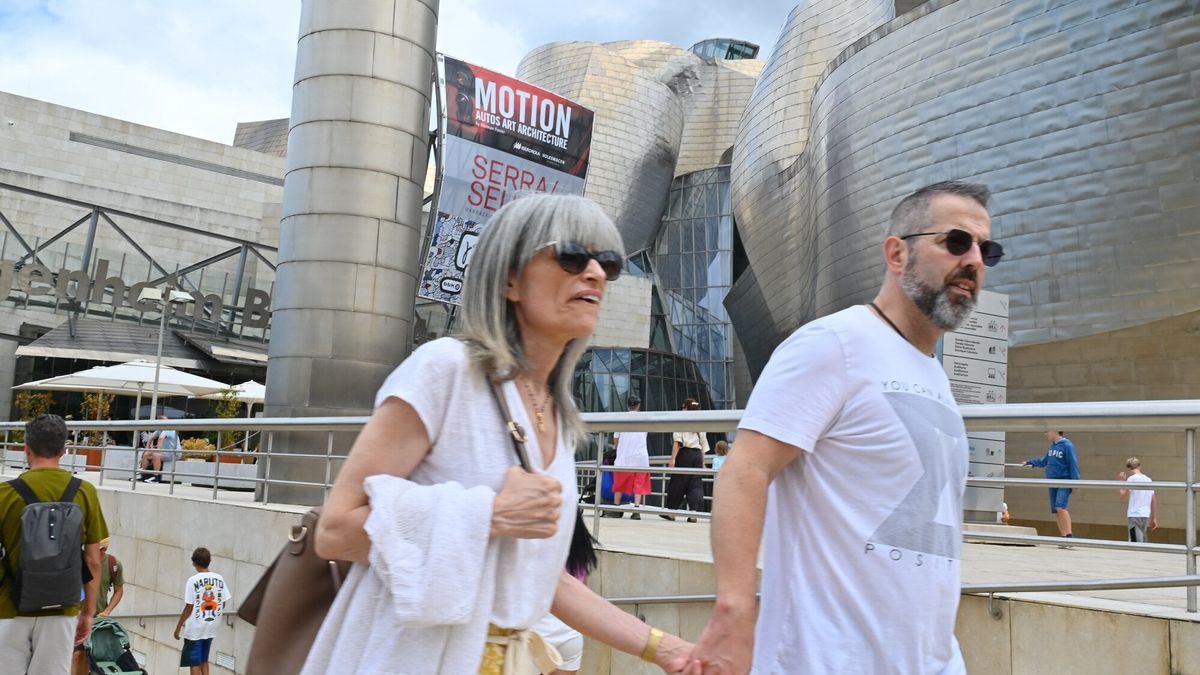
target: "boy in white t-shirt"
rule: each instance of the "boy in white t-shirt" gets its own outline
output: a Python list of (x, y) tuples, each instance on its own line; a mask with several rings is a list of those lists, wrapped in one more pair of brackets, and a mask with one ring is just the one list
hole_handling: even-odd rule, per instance
[[(1154, 490), (1146, 489), (1120, 489), (1121, 499), (1128, 501), (1127, 516), (1130, 542), (1144, 543), (1148, 541), (1148, 531), (1157, 530), (1157, 503)], [(1141, 471), (1140, 459), (1131, 456), (1126, 463), (1128, 474), (1124, 471), (1118, 473), (1118, 479), (1131, 483), (1148, 483), (1153, 481)]]
[[(944, 372), (933, 354), (938, 338), (962, 323), (973, 309), (988, 266), (998, 263), (1003, 249), (990, 238), (987, 187), (955, 181), (930, 185), (906, 197), (893, 211), (882, 250), (886, 267), (884, 284), (874, 301), (829, 315), (803, 326), (778, 347), (758, 379), (739, 426), (736, 453), (730, 454), (716, 481), (712, 531), (717, 597), (712, 616), (690, 658), (708, 673), (964, 674), (965, 666), (953, 632), (960, 591), (962, 505), (969, 451), (963, 422)], [(755, 565), (760, 539), (763, 545), (761, 603), (755, 621)]]
[(189, 667), (191, 675), (209, 675), (209, 658), (212, 642), (216, 634), (219, 621), (232, 595), (231, 590), (221, 575), (207, 569), (211, 563), (211, 553), (204, 546), (194, 549), (191, 559), (196, 572), (185, 583), (184, 599), (186, 603), (174, 632), (175, 639), (184, 639), (179, 667)]

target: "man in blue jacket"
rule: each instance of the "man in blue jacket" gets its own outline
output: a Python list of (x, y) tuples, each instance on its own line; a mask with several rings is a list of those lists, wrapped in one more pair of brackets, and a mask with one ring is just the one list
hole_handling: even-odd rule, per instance
[[(1080, 480), (1080, 472), (1075, 450), (1071, 441), (1065, 437), (1061, 431), (1049, 431), (1044, 435), (1051, 444), (1045, 457), (1029, 459), (1024, 465), (1038, 467), (1045, 467), (1045, 478), (1050, 479), (1063, 479)], [(1067, 509), (1069, 498), (1074, 489), (1062, 487), (1050, 487), (1049, 492), (1051, 511), (1055, 516), (1061, 536), (1069, 538), (1073, 536), (1070, 514)]]

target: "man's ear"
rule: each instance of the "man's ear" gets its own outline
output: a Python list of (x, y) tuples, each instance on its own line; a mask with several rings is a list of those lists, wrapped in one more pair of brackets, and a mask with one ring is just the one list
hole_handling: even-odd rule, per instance
[(909, 253), (908, 246), (904, 241), (895, 236), (890, 236), (885, 239), (883, 245), (884, 257), (886, 266), (890, 272), (902, 273), (906, 266)]

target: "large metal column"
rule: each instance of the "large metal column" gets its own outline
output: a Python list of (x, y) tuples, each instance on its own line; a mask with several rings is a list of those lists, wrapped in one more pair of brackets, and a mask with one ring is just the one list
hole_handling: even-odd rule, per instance
[[(422, 191), (427, 160), (428, 120), (439, 0), (303, 0), (291, 115), (267, 381), (266, 414), (270, 416), (334, 416), (368, 414), (376, 388), (406, 354), (410, 340), (417, 271)], [(323, 460), (275, 458), (266, 471), (272, 479), (321, 481), (326, 474)], [(285, 434), (275, 439), (274, 451), (325, 456), (327, 435)], [(297, 503), (320, 503), (322, 490), (273, 485), (270, 500)], [(342, 434), (335, 441), (335, 451), (344, 454), (354, 436)]]

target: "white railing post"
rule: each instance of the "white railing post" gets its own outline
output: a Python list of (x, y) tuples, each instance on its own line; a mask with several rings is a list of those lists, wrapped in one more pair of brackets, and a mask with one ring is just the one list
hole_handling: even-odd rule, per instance
[[(1185, 537), (1187, 549), (1186, 556), (1186, 574), (1191, 575), (1196, 575), (1196, 534), (1195, 511), (1196, 429), (1187, 429), (1185, 433), (1186, 443), (1185, 507), (1186, 511), (1185, 525), (1186, 529)], [(1187, 613), (1197, 613), (1197, 592), (1195, 586), (1188, 586), (1187, 591)]]

